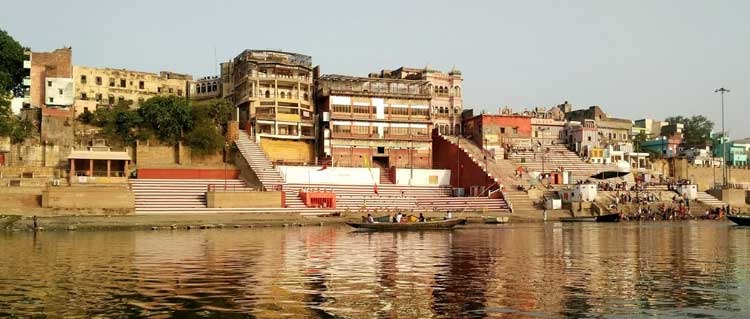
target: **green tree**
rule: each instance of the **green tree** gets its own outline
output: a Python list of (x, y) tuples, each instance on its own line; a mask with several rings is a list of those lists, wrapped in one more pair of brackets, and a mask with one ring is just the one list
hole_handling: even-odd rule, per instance
[(0, 29), (0, 99), (5, 98), (5, 92), (10, 92), (19, 88), (24, 76), (23, 62), (24, 58), (24, 50), (20, 43), (18, 42), (5, 31)]
[(193, 154), (202, 155), (214, 154), (224, 147), (224, 137), (216, 126), (204, 121), (192, 128), (194, 129), (185, 135), (185, 142), (192, 150)]
[(642, 148), (642, 144), (649, 138), (645, 132), (641, 131), (640, 133), (635, 136), (634, 136), (633, 140), (634, 146), (634, 150), (637, 152), (641, 152)]
[(193, 123), (190, 106), (184, 98), (174, 97), (175, 96), (165, 97), (157, 96), (147, 100), (138, 108), (138, 113), (143, 120), (142, 127), (151, 130), (161, 141), (174, 144), (181, 140), (185, 132), (190, 131)]
[(715, 123), (700, 115), (689, 117), (680, 116), (670, 117), (665, 120), (671, 124), (680, 123), (684, 125), (683, 135), (684, 134), (683, 143), (689, 147), (702, 147), (711, 143), (710, 135)]
[(196, 124), (204, 120), (209, 120), (214, 124), (223, 127), (225, 127), (228, 121), (230, 120), (235, 109), (229, 102), (224, 99), (214, 99), (191, 103), (193, 123)]
[(139, 130), (139, 126), (143, 123), (143, 120), (137, 111), (130, 109), (126, 103), (120, 103), (110, 108), (98, 108), (91, 116), (90, 123), (102, 127), (102, 133), (109, 141), (117, 141), (125, 145), (134, 145), (136, 140), (142, 140), (145, 138), (143, 133)]

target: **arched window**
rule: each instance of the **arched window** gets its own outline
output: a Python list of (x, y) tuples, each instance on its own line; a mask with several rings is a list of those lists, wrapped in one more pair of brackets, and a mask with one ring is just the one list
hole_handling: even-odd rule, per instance
[(306, 93), (305, 92), (303, 96), (304, 100), (308, 100), (308, 94)]
[(285, 98), (285, 93), (282, 91), (280, 94), (281, 99), (282, 98)]
[(270, 98), (270, 92), (271, 91), (267, 90), (265, 92), (265, 98)]
[(460, 88), (459, 86), (455, 86), (454, 89), (454, 95), (456, 96), (460, 96)]
[(212, 85), (212, 91), (216, 91), (218, 90), (217, 83), (218, 82), (213, 82)]

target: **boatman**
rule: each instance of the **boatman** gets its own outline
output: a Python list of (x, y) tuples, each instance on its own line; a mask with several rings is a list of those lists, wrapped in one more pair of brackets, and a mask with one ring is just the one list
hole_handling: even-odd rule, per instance
[(372, 215), (368, 213), (367, 218), (367, 222), (370, 223), (374, 223), (374, 219)]

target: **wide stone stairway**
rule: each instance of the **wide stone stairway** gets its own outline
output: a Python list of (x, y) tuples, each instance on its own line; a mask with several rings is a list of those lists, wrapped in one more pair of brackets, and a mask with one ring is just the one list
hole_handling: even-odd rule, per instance
[(227, 189), (231, 191), (250, 191), (242, 180), (236, 179), (221, 180), (215, 179), (129, 179), (130, 187), (134, 194), (135, 198), (135, 213), (185, 212), (207, 212), (211, 210), (206, 208), (206, 193), (209, 187), (213, 187), (217, 189)]
[(517, 151), (511, 154), (510, 158), (516, 162), (516, 164), (525, 167), (528, 171), (549, 172), (561, 168), (572, 173), (574, 180), (586, 180), (592, 175), (605, 171), (610, 171), (617, 170), (616, 164), (596, 164), (586, 162), (573, 152), (569, 150), (563, 145), (549, 145), (544, 147), (546, 151), (539, 151), (529, 150)]

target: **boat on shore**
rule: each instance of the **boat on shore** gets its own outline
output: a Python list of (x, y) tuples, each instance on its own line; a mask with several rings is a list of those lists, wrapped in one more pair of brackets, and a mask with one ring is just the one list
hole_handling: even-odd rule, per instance
[(732, 215), (730, 214), (726, 217), (730, 220), (740, 226), (750, 226), (750, 216), (746, 215)]
[(509, 221), (509, 217), (507, 216), (498, 216), (496, 217), (483, 217), (483, 222), (486, 224), (503, 224), (508, 222)]
[(562, 222), (620, 222), (620, 213), (614, 213), (610, 214), (596, 216), (574, 217), (568, 217), (559, 219)]
[(465, 223), (466, 219), (451, 219), (449, 220), (432, 221), (422, 222), (399, 223), (385, 222), (365, 223), (347, 222), (346, 224), (354, 228), (360, 229), (381, 230), (422, 230), (445, 229), (449, 229), (459, 224)]

